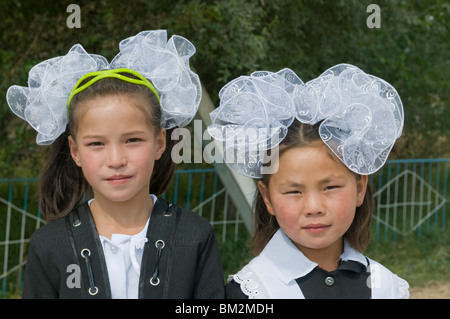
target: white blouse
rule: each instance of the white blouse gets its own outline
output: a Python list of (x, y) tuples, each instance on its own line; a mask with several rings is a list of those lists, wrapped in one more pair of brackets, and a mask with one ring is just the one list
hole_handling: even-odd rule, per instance
[[(253, 259), (236, 274), (229, 276), (228, 281), (233, 279), (240, 285), (242, 292), (251, 299), (264, 299), (269, 298), (292, 299), (305, 298), (295, 279), (306, 275), (312, 271), (318, 264), (311, 261), (298, 249), (284, 233), (280, 228), (274, 235), (260, 254)], [(370, 274), (367, 284), (371, 288), (372, 298), (376, 299), (383, 298), (409, 298), (409, 286), (407, 282), (399, 277), (377, 262), (369, 259), (369, 264)], [(344, 251), (340, 258), (344, 261), (349, 260), (357, 261), (367, 267), (368, 266), (366, 257), (351, 247), (345, 240)]]
[[(148, 239), (146, 237), (150, 216), (144, 228), (138, 233), (134, 235), (116, 234), (112, 234), (111, 239), (100, 235), (99, 236), (103, 249), (109, 277), (112, 299), (138, 299), (140, 270), (144, 246)], [(150, 194), (155, 204), (157, 200), (156, 195)], [(90, 205), (94, 199), (89, 200)]]

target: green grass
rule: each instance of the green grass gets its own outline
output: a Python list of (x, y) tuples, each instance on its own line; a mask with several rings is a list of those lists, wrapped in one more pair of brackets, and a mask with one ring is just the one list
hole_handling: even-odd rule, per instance
[(370, 258), (382, 264), (396, 274), (409, 282), (411, 287), (421, 287), (436, 283), (450, 282), (450, 232), (432, 227), (428, 229), (425, 226), (420, 235), (414, 233), (398, 240), (394, 243), (390, 240), (381, 240), (378, 242), (372, 241), (365, 253)]
[(249, 244), (250, 236), (248, 232), (243, 232), (236, 241), (230, 240), (224, 243), (219, 241), (219, 247), (221, 255), (221, 259), (223, 267), (224, 275), (225, 283), (228, 277), (228, 276), (236, 273), (242, 268), (254, 257), (252, 253), (251, 248)]

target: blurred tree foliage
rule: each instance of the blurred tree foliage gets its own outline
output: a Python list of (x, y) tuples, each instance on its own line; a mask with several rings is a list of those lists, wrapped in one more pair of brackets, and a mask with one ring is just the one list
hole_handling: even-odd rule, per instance
[[(143, 30), (168, 29), (169, 35), (179, 34), (191, 40), (197, 48), (197, 53), (192, 60), (192, 65), (196, 70), (214, 102), (218, 102), (217, 93), (226, 82), (237, 76), (264, 69), (274, 71), (287, 67), (293, 69), (305, 82), (319, 75), (332, 65), (343, 62), (355, 64), (367, 72), (385, 79), (397, 88), (404, 103), (406, 124), (397, 157), (450, 157), (449, 138), (449, 78), (450, 64), (448, 35), (450, 6), (448, 1), (390, 0), (369, 1), (347, 0), (328, 1), (322, 0), (227, 0), (203, 1), (199, 0), (74, 1), (0, 0), (0, 7), (0, 177), (37, 175), (47, 148), (35, 146), (35, 132), (23, 121), (14, 116), (7, 105), (5, 98), (7, 88), (12, 84), (25, 85), (30, 68), (41, 61), (56, 56), (66, 54), (72, 45), (80, 43), (91, 53), (102, 54), (110, 60), (117, 54), (119, 41)], [(366, 12), (367, 6), (375, 1), (381, 8), (381, 28), (367, 28), (366, 21), (371, 12)], [(70, 3), (77, 3), (81, 9), (81, 28), (68, 29), (66, 20), (70, 14), (66, 10)]]

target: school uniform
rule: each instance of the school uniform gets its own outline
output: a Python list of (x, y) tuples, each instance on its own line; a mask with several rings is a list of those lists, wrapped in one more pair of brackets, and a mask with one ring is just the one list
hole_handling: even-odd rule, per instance
[(304, 256), (301, 252), (284, 233), (280, 228), (274, 235), (260, 254), (236, 274), (229, 276), (226, 288), (227, 299), (259, 299), (272, 298), (276, 299), (319, 298), (325, 299), (330, 298), (409, 298), (408, 283), (394, 274), (382, 265), (364, 256), (349, 245), (347, 241), (344, 241), (344, 253), (340, 256), (339, 267), (334, 271), (328, 272)]
[(24, 283), (23, 298), (179, 298), (187, 299), (194, 298), (224, 298), (223, 272), (217, 243), (212, 227), (208, 221), (194, 213), (159, 198), (155, 204), (149, 219), (143, 231), (133, 236), (119, 235), (108, 238), (99, 236), (88, 203), (84, 203), (63, 218), (51, 222), (35, 231), (30, 240)]

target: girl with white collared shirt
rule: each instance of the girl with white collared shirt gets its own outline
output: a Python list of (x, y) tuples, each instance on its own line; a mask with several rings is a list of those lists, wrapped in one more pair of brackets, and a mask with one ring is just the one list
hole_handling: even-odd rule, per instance
[[(41, 145), (53, 144), (41, 175), (40, 186), (41, 210), (48, 223), (34, 232), (30, 239), (22, 298), (72, 299), (79, 298), (199, 299), (224, 297), (223, 272), (217, 243), (212, 226), (205, 218), (156, 196), (162, 196), (170, 183), (175, 167), (170, 153), (174, 143), (170, 136), (173, 128), (186, 126), (195, 115), (201, 100), (201, 85), (198, 76), (190, 70), (189, 59), (195, 52), (195, 47), (187, 39), (174, 35), (168, 40), (166, 30), (143, 31), (120, 42), (120, 51), (110, 64), (103, 56), (87, 53), (81, 45), (74, 45), (66, 55), (44, 61), (30, 69), (28, 87), (14, 85), (8, 89), (7, 100), (11, 110), (38, 131), (36, 142)], [(94, 198), (89, 203), (83, 202), (89, 186)]]
[[(373, 198), (367, 176), (382, 167), (403, 126), (403, 109), (401, 101), (395, 89), (385, 81), (365, 73), (353, 65), (341, 64), (329, 69), (319, 77), (305, 84), (288, 68), (275, 73), (258, 71), (249, 76), (242, 76), (230, 82), (220, 91), (221, 105), (211, 113), (212, 125), (207, 129), (213, 137), (224, 142), (224, 154), (237, 154), (238, 158), (234, 162), (227, 157), (225, 162), (236, 172), (259, 180), (255, 203), (253, 246), (257, 256), (237, 273), (229, 277), (226, 287), (227, 298), (409, 298), (408, 283), (380, 264), (366, 257), (362, 253), (369, 243)], [(248, 139), (242, 137), (244, 132), (253, 132)]]
[[(150, 219), (150, 216), (143, 229), (138, 233), (133, 235), (119, 234), (112, 234), (110, 239), (104, 236), (99, 235), (102, 246), (108, 273), (111, 290), (111, 295), (112, 299), (137, 299), (140, 273), (142, 257), (145, 244), (148, 240), (146, 236)], [(158, 199), (153, 193), (149, 195), (155, 204)], [(95, 200), (91, 198), (88, 202), (89, 206)]]

